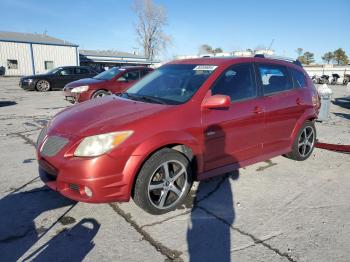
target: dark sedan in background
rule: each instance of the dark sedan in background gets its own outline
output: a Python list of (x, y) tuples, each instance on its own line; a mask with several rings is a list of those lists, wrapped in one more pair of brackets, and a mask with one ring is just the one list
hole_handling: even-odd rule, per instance
[(42, 92), (57, 89), (62, 90), (67, 83), (78, 80), (84, 78), (89, 78), (99, 74), (90, 67), (82, 66), (65, 66), (63, 67), (59, 67), (52, 70), (44, 74), (33, 75), (20, 78), (20, 87), (25, 90), (36, 90)]

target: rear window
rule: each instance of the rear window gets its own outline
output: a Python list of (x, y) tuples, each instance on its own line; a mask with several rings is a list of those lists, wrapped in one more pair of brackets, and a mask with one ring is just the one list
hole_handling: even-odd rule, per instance
[(298, 88), (302, 88), (306, 86), (306, 84), (305, 75), (300, 71), (295, 69), (291, 69), (292, 76), (294, 81), (294, 87)]
[(293, 88), (293, 84), (288, 71), (286, 67), (284, 66), (275, 65), (271, 64), (258, 64), (258, 69), (264, 94), (268, 94), (267, 95), (280, 92), (289, 90)]

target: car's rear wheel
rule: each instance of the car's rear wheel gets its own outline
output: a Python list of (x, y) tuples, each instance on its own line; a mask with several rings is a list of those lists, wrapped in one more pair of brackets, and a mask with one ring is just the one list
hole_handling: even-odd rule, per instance
[(189, 161), (187, 158), (178, 151), (166, 148), (159, 151), (154, 154), (145, 162), (140, 171), (136, 180), (134, 190), (134, 200), (136, 204), (147, 212), (155, 215), (166, 213), (174, 209), (181, 204), (186, 197), (192, 185), (192, 172)]
[(92, 95), (92, 99), (103, 97), (111, 94), (107, 91), (103, 90), (99, 90), (97, 91)]
[(292, 150), (291, 152), (285, 155), (287, 157), (294, 160), (301, 161), (306, 160), (311, 154), (314, 148), (314, 146), (316, 139), (316, 130), (313, 122), (311, 121), (306, 121), (300, 129), (293, 143)]
[(50, 83), (46, 80), (39, 80), (36, 84), (36, 90), (40, 92), (46, 92), (50, 90)]

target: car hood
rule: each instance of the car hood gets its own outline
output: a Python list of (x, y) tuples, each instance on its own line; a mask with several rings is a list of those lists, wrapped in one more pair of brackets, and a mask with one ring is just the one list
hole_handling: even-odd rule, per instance
[(87, 101), (73, 106), (60, 112), (50, 121), (49, 132), (54, 131), (52, 132), (72, 137), (81, 137), (116, 131), (126, 128), (132, 128), (131, 126), (133, 122), (138, 121), (152, 115), (168, 110), (175, 106), (139, 102), (122, 98), (113, 95), (97, 99)]
[(26, 79), (37, 79), (50, 76), (50, 74), (35, 74), (37, 75), (31, 75), (20, 78), (23, 80)]
[(82, 79), (68, 83), (65, 87), (66, 88), (71, 89), (75, 87), (86, 85), (90, 85), (99, 84), (106, 82), (106, 80), (100, 80), (92, 78), (86, 78)]

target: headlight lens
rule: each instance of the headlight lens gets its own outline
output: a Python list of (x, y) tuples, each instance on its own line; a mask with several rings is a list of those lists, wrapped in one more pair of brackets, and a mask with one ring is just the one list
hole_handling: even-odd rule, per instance
[(81, 141), (79, 145), (74, 152), (74, 156), (86, 157), (90, 157), (97, 156), (104, 154), (114, 148), (118, 146), (133, 134), (133, 131), (121, 131), (119, 132), (115, 132), (86, 137)]
[(33, 81), (33, 79), (24, 79), (23, 82), (32, 83)]
[(88, 85), (86, 85), (82, 86), (76, 87), (71, 90), (72, 93), (81, 93), (86, 91), (90, 88), (89, 87)]

